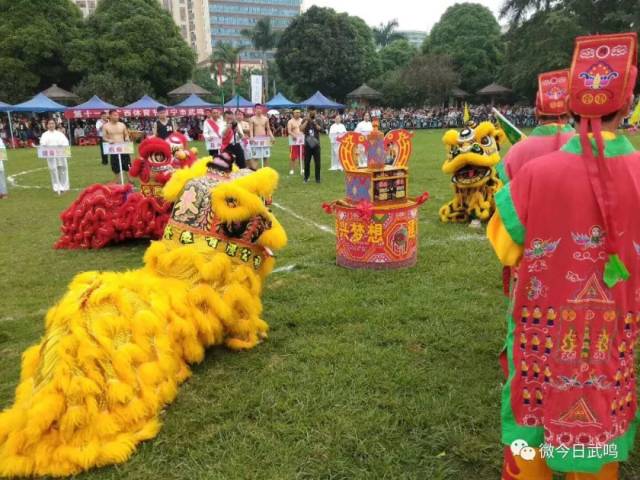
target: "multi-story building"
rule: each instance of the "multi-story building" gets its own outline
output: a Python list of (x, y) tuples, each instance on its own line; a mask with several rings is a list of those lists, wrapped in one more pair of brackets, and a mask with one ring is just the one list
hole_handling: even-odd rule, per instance
[(426, 31), (399, 31), (399, 33), (406, 37), (410, 44), (417, 48), (421, 48), (424, 41), (428, 34)]
[(213, 47), (222, 42), (245, 47), (241, 57), (246, 64), (259, 64), (263, 55), (253, 49), (251, 43), (241, 32), (245, 29), (252, 29), (259, 19), (266, 17), (270, 18), (272, 26), (275, 30), (284, 30), (296, 16), (300, 15), (302, 7), (302, 0), (209, 0), (209, 13), (211, 40)]
[[(197, 58), (199, 62), (207, 60), (210, 56), (212, 52), (212, 45), (209, 18), (209, 0), (159, 0), (159, 3), (171, 14), (183, 37), (197, 54)], [(79, 7), (85, 17), (93, 13), (99, 0), (74, 0), (75, 4)]]
[(165, 9), (170, 12), (182, 35), (196, 53), (198, 62), (206, 61), (212, 53), (211, 33), (209, 23), (209, 0), (160, 0)]
[(84, 17), (87, 17), (95, 11), (98, 0), (74, 0), (74, 2), (79, 8), (83, 14)]

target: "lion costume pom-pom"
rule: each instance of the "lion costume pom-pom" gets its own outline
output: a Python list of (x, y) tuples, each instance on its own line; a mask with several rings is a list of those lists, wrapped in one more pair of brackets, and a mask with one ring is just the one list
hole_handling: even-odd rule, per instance
[(159, 413), (175, 398), (179, 385), (190, 376), (189, 364), (202, 361), (208, 346), (225, 345), (232, 349), (250, 349), (266, 337), (268, 326), (262, 318), (261, 290), (263, 281), (274, 266), (273, 251), (285, 247), (286, 233), (261, 200), (265, 196), (271, 196), (277, 182), (276, 172), (267, 168), (234, 181), (232, 174), (221, 175), (207, 168), (205, 159), (170, 181), (166, 188), (178, 197), (162, 240), (153, 243), (146, 252), (142, 269), (121, 273), (109, 272), (86, 272), (77, 276), (59, 303), (47, 312), (44, 339), (23, 353), (21, 381), (16, 391), (15, 404), (0, 414), (0, 475), (7, 477), (40, 475), (67, 476), (95, 467), (124, 462), (131, 456), (139, 442), (155, 437), (160, 428)]

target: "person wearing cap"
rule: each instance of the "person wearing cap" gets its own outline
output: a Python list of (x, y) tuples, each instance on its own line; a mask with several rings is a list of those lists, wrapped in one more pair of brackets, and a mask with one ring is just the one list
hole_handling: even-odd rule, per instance
[[(265, 116), (265, 109), (263, 105), (257, 104), (255, 107), (255, 115), (249, 120), (250, 128), (250, 138), (253, 139), (257, 137), (269, 137), (273, 143), (274, 137), (269, 123), (269, 119)], [(268, 166), (268, 162), (270, 155), (270, 147), (256, 146), (252, 146), (252, 159), (249, 166), (252, 170), (257, 170), (258, 166), (258, 162), (262, 162), (264, 166)]]
[(631, 107), (637, 75), (637, 37), (635, 33), (577, 37), (568, 86), (568, 109), (576, 120), (580, 131), (559, 150), (525, 164), (512, 181), (496, 194), (497, 212), (488, 226), (488, 237), (499, 259), (506, 266), (518, 266), (519, 277), (511, 296), (506, 343), (508, 374), (502, 393), (502, 442), (505, 446), (502, 480), (552, 480), (553, 472), (564, 473), (566, 479), (617, 480), (620, 462), (628, 460), (637, 427), (637, 393), (634, 351), (640, 326), (640, 227), (635, 206), (640, 204), (640, 157), (626, 137), (615, 133)]
[(173, 133), (177, 130), (174, 121), (168, 117), (166, 107), (160, 105), (157, 109), (158, 118), (153, 126), (153, 136), (158, 137), (165, 140)]
[(511, 148), (498, 166), (497, 170), (501, 179), (505, 184), (512, 180), (518, 171), (527, 163), (539, 157), (560, 149), (569, 139), (575, 135), (575, 131), (569, 123), (570, 116), (567, 107), (567, 100), (569, 77), (569, 70), (561, 70), (543, 73), (538, 76), (538, 90), (536, 98), (536, 114), (539, 124), (526, 139), (520, 141)]
[(301, 111), (298, 109), (294, 109), (292, 118), (287, 122), (287, 135), (289, 136), (290, 144), (290, 175), (294, 174), (298, 163), (304, 159), (304, 146), (293, 144), (293, 140), (301, 135), (302, 135), (300, 128), (302, 124)]
[[(214, 108), (210, 110), (208, 118), (204, 120), (203, 131), (203, 135), (208, 145), (208, 154), (213, 157), (219, 154), (221, 150), (219, 146), (222, 142), (222, 139), (226, 125), (225, 121), (220, 115), (220, 111)], [(219, 148), (210, 148), (216, 146)]]

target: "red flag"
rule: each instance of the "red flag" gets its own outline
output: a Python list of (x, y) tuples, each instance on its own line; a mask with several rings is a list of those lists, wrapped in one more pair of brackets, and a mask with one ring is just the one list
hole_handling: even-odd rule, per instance
[(222, 63), (218, 63), (218, 84), (221, 85), (222, 85), (223, 81), (223, 65)]

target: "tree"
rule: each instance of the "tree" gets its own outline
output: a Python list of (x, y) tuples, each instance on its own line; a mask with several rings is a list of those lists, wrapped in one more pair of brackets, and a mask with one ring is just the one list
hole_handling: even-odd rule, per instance
[(509, 83), (516, 94), (533, 100), (537, 90), (537, 78), (539, 73), (569, 67), (571, 60), (575, 37), (581, 33), (581, 29), (572, 18), (557, 10), (541, 11), (518, 27), (510, 30), (505, 36), (506, 42), (506, 52), (504, 65), (501, 77), (503, 81)]
[[(181, 36), (177, 26), (168, 12), (162, 8), (157, 0), (101, 0), (94, 14), (86, 21), (89, 32), (88, 38), (74, 43), (73, 47), (76, 51), (70, 68), (87, 76), (96, 75), (100, 72), (128, 85), (138, 82), (148, 88), (147, 93), (161, 98), (169, 91), (177, 87), (190, 78), (195, 65), (195, 54)], [(125, 92), (126, 101), (136, 99), (133, 93)], [(108, 97), (105, 91), (96, 91), (100, 95), (104, 93)]]
[(460, 3), (448, 8), (439, 21), (435, 24), (425, 42), (423, 49), (424, 53), (449, 55), (453, 60), (456, 69), (460, 76), (462, 89), (474, 92), (496, 80), (500, 71), (503, 54), (503, 43), (499, 24), (488, 8), (476, 3)]
[(555, 1), (553, 0), (506, 0), (500, 11), (500, 16), (509, 19), (512, 25), (518, 25), (526, 16), (526, 14), (532, 11), (548, 10)]
[(115, 77), (106, 72), (100, 72), (96, 73), (91, 73), (86, 76), (74, 87), (73, 91), (81, 98), (89, 98), (97, 93), (104, 100), (115, 105), (124, 106), (136, 100), (152, 91), (152, 87), (147, 81), (131, 78)]
[(457, 85), (459, 80), (454, 68), (452, 59), (445, 55), (429, 54), (415, 55), (407, 65), (387, 72), (372, 82), (373, 86), (381, 91), (384, 103), (393, 107), (420, 106), (427, 104), (442, 104), (448, 97), (453, 87)]
[(259, 19), (253, 29), (244, 29), (241, 33), (251, 41), (254, 49), (261, 52), (263, 57), (263, 64), (264, 77), (267, 95), (269, 97), (269, 68), (267, 56), (267, 52), (271, 51), (276, 48), (280, 37), (280, 32), (273, 31), (270, 18), (266, 17)]
[(70, 88), (78, 77), (67, 68), (73, 54), (72, 43), (84, 35), (81, 11), (69, 0), (0, 0), (0, 77), (0, 90), (9, 102), (18, 102), (56, 83), (65, 88)]
[(508, 18), (513, 29), (528, 20), (527, 14), (534, 14), (553, 11), (562, 12), (566, 15), (571, 17), (578, 23), (585, 34), (610, 33), (631, 30), (639, 31), (640, 25), (640, 11), (637, 0), (506, 0), (500, 12), (501, 17)]
[(548, 2), (520, 2), (519, 6), (523, 12), (533, 12), (529, 18), (518, 17), (518, 11), (505, 10), (508, 5), (516, 2), (506, 2), (503, 12), (511, 15), (513, 20), (509, 32), (505, 35), (506, 49), (504, 68), (501, 76), (504, 81), (508, 81), (515, 92), (532, 100), (537, 89), (537, 76), (540, 72), (569, 67), (576, 36), (597, 33), (613, 33), (623, 31), (636, 30), (640, 29), (640, 11), (633, 7), (637, 0), (565, 0)]
[(238, 76), (238, 64), (240, 55), (245, 48), (241, 46), (235, 47), (230, 43), (226, 42), (219, 42), (216, 46), (212, 54), (211, 59), (215, 71), (215, 75), (220, 75), (220, 67), (222, 67), (222, 73), (225, 79), (223, 79), (224, 83), (229, 83), (232, 95), (235, 95), (235, 87)]
[(394, 41), (382, 48), (379, 52), (382, 70), (387, 71), (393, 70), (399, 67), (403, 67), (409, 64), (418, 52), (416, 48), (409, 43), (407, 39), (403, 38)]
[(340, 99), (371, 77), (377, 64), (372, 32), (361, 19), (344, 14), (338, 14), (333, 9), (321, 8), (313, 6), (300, 16), (294, 19), (283, 33), (276, 54), (276, 60), (280, 73), (285, 81), (293, 87), (298, 95), (305, 98), (319, 90), (333, 97)]
[(389, 45), (393, 42), (400, 39), (405, 38), (401, 33), (395, 31), (399, 25), (397, 19), (393, 19), (385, 24), (381, 23), (378, 27), (373, 27), (373, 34), (375, 43), (378, 47), (383, 48)]

